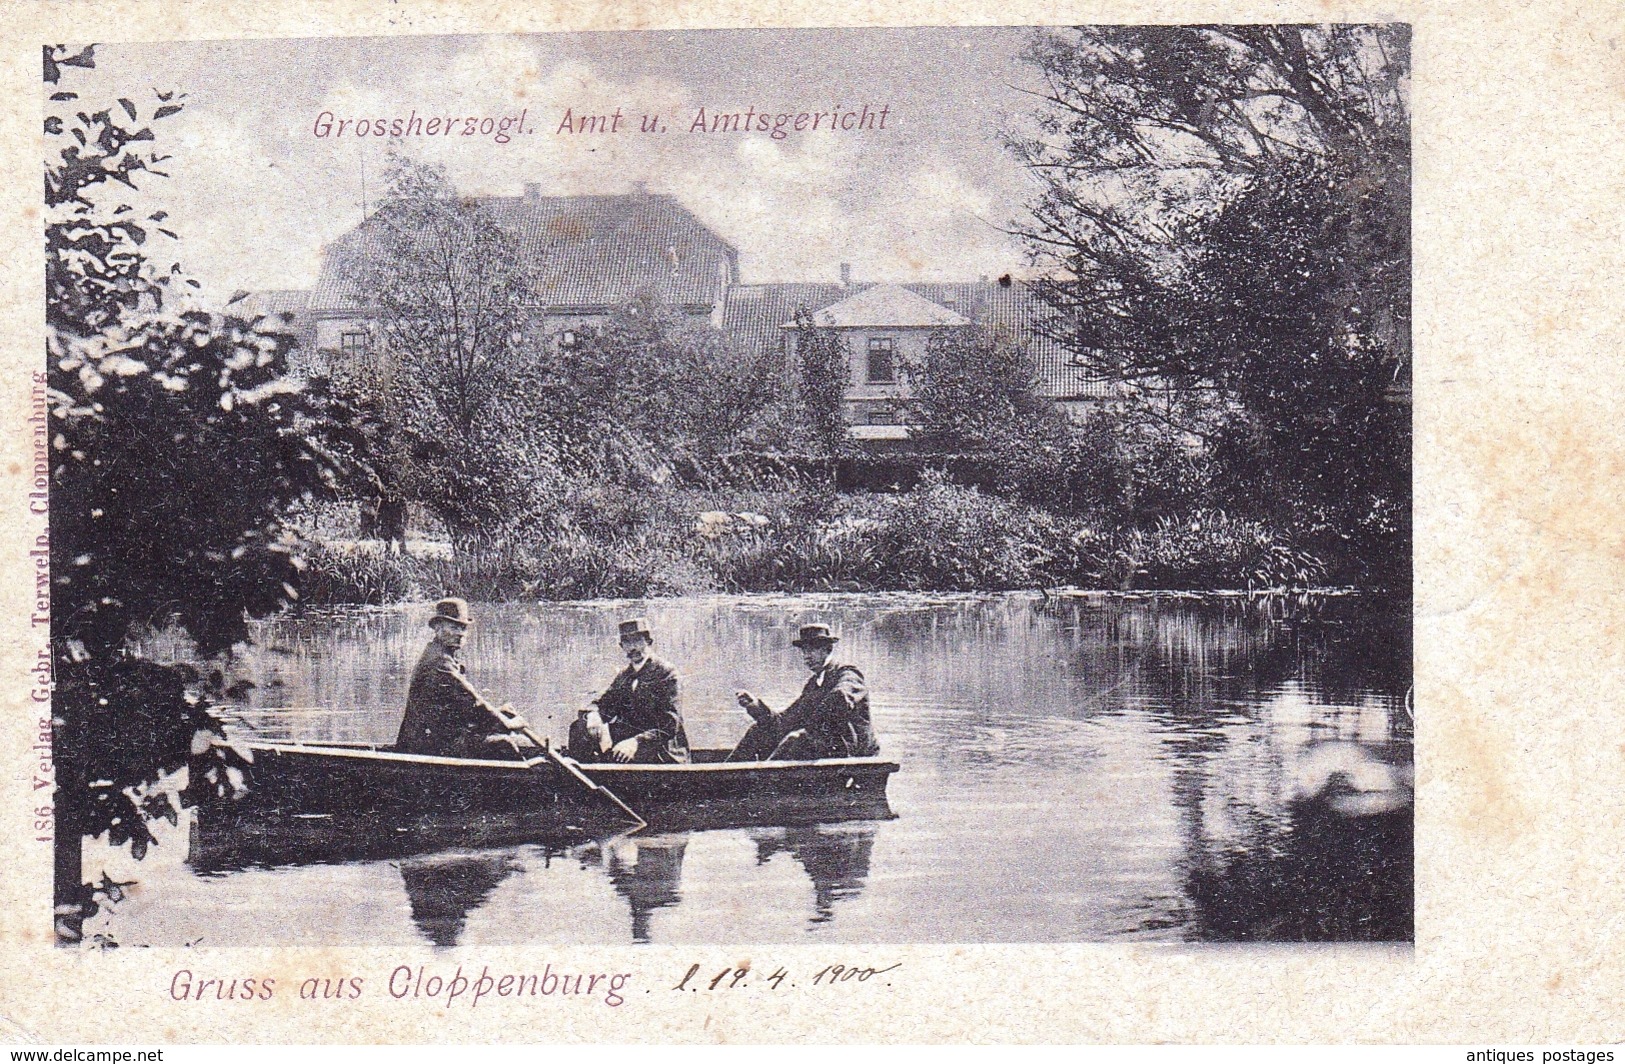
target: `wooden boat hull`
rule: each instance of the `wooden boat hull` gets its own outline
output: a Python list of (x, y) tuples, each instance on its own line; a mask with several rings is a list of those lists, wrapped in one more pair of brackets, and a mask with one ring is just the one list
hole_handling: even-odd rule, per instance
[[(231, 745), (251, 757), (244, 793), (205, 804), (193, 825), (190, 859), (194, 866), (221, 868), (263, 863), (301, 863), (399, 856), (451, 847), (478, 848), (532, 842), (564, 846), (624, 827), (624, 818), (545, 758), (505, 761), (431, 757), (358, 746), (237, 741)], [(877, 758), (834, 759), (808, 762), (723, 763), (721, 751), (696, 751), (696, 763), (685, 765), (582, 764), (582, 771), (620, 796), (660, 831), (758, 825), (790, 825), (891, 817), (885, 786), (898, 764)]]

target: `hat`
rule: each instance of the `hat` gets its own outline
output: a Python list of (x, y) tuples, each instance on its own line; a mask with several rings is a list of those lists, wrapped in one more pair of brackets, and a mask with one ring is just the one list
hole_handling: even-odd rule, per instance
[(438, 621), (447, 621), (465, 627), (471, 625), (471, 616), (467, 601), (461, 598), (449, 597), (437, 602), (429, 622), (431, 626)]
[(645, 620), (640, 618), (620, 622), (618, 626), (619, 638), (623, 640), (635, 636), (641, 636), (652, 641), (652, 634)]
[(817, 623), (800, 626), (798, 638), (792, 641), (792, 645), (798, 647), (804, 647), (810, 644), (832, 645), (839, 641), (839, 637), (835, 635), (827, 624)]

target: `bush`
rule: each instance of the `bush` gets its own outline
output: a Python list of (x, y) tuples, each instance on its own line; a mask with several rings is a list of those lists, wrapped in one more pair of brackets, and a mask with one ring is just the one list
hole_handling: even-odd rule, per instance
[(916, 491), (900, 494), (650, 492), (635, 499), (605, 493), (578, 510), (563, 527), (548, 526), (526, 541), (461, 551), (451, 557), (415, 557), (318, 549), (310, 555), (302, 596), (306, 604), (375, 604), (453, 594), (486, 601), (636, 598), (711, 593), (896, 590), (933, 591), (1003, 590), (1067, 584), (1149, 589), (1269, 588), (1310, 586), (1323, 582), (1328, 570), (1318, 557), (1264, 525), (1211, 508), (1159, 519), (1148, 528), (1111, 531), (948, 482), (941, 473), (927, 473)]
[(1104, 548), (1097, 571), (1100, 582), (1123, 589), (1271, 589), (1314, 586), (1324, 581), (1327, 570), (1324, 562), (1258, 522), (1233, 517), (1218, 509), (1199, 509), (1182, 518), (1161, 517), (1148, 529), (1133, 529), (1119, 535)]
[(384, 605), (417, 597), (421, 583), (418, 560), (409, 556), (357, 550), (343, 550), (317, 544), (307, 551), (299, 586), (300, 602), (306, 605)]
[(879, 562), (882, 583), (889, 588), (919, 590), (1007, 589), (1038, 586), (1053, 574), (1053, 564), (1060, 556), (1069, 531), (1055, 516), (947, 482), (940, 474), (927, 474), (918, 489), (900, 497), (875, 534), (875, 555)]

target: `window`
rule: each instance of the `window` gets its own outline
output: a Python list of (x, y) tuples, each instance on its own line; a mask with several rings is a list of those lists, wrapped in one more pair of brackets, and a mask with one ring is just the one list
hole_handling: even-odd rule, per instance
[(893, 339), (889, 338), (872, 338), (868, 341), (867, 360), (867, 382), (872, 384), (881, 383), (895, 383), (896, 379)]
[(887, 408), (874, 407), (869, 409), (866, 416), (866, 425), (894, 425), (898, 423), (895, 412)]
[(369, 334), (364, 330), (348, 330), (341, 333), (341, 350), (343, 354), (350, 356), (358, 356), (367, 354), (370, 350), (370, 341)]
[(580, 337), (576, 331), (572, 329), (565, 329), (559, 335), (558, 341), (560, 349), (569, 350), (577, 348), (580, 344)]

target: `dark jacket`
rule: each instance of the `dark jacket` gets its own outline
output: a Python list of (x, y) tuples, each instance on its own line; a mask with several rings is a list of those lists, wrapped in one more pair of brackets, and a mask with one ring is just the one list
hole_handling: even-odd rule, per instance
[(486, 735), (503, 731), (488, 711), (482, 708), (482, 698), (465, 677), (461, 661), (438, 641), (431, 641), (416, 664), (410, 682), (406, 708), (395, 745), (398, 752), (451, 757), (493, 757), (485, 740)]
[(690, 760), (688, 742), (678, 706), (679, 678), (674, 668), (660, 659), (650, 656), (639, 671), (629, 665), (616, 676), (608, 690), (595, 701), (601, 717), (610, 730), (612, 740), (617, 743), (633, 736), (640, 741), (636, 760), (640, 762), (686, 763)]
[(862, 673), (854, 666), (832, 662), (810, 679), (797, 699), (782, 711), (770, 711), (770, 717), (757, 719), (771, 724), (778, 740), (798, 729), (805, 729), (810, 743), (810, 756), (814, 758), (865, 757), (878, 755), (879, 747), (872, 726), (866, 685)]

